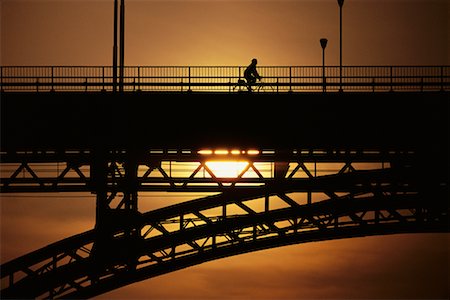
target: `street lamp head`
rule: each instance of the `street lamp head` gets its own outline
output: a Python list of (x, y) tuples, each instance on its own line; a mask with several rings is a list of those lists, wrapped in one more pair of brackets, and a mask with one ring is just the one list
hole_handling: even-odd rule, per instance
[(339, 6), (342, 7), (344, 3), (344, 0), (337, 0)]
[(327, 45), (328, 40), (326, 38), (322, 38), (321, 37), (320, 42), (322, 49), (325, 49)]

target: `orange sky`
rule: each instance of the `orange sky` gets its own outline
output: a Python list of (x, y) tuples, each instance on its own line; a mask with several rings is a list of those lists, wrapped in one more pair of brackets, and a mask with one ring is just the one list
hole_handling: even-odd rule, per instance
[[(263, 251), (215, 261), (122, 288), (99, 297), (105, 299), (289, 299), (446, 298), (449, 294), (448, 234), (427, 234), (423, 235), (397, 235), (312, 243)], [(327, 63), (334, 66), (339, 63), (339, 13), (336, 0), (301, 1), (264, 1), (238, 0), (180, 1), (127, 0), (126, 25), (126, 65), (247, 65), (251, 57), (257, 57), (260, 65), (321, 65), (322, 53), (318, 39), (328, 37)], [(112, 65), (112, 0), (1, 0), (1, 65)], [(450, 64), (449, 30), (449, 1), (443, 0), (404, 1), (346, 0), (344, 5), (343, 50), (343, 65), (435, 65)], [(28, 195), (17, 197), (1, 196), (1, 263), (73, 234), (92, 228), (94, 223), (94, 199), (90, 195), (63, 197), (54, 194), (35, 197)]]
[[(339, 10), (335, 0), (306, 1), (300, 0), (260, 1), (242, 0), (184, 1), (126, 0), (126, 51), (125, 64), (130, 65), (246, 65), (251, 57), (258, 57), (260, 65), (321, 65), (322, 54), (319, 39), (325, 36), (329, 41), (326, 52), (327, 64), (339, 65)], [(112, 40), (113, 0), (76, 1), (66, 0), (2, 0), (1, 37), (1, 65), (112, 65)], [(436, 65), (449, 64), (449, 2), (445, 0), (380, 0), (346, 0), (343, 11), (343, 63), (349, 65)]]
[[(401, 234), (309, 243), (266, 250), (213, 261), (133, 284), (99, 296), (95, 299), (279, 299), (445, 299), (448, 294), (449, 264), (448, 234)], [(54, 194), (35, 197), (28, 195), (19, 197), (1, 196), (1, 262), (40, 248), (50, 243), (92, 228), (94, 224), (95, 198), (86, 194), (79, 193), (66, 195)], [(141, 208), (175, 203), (180, 198), (140, 198)]]

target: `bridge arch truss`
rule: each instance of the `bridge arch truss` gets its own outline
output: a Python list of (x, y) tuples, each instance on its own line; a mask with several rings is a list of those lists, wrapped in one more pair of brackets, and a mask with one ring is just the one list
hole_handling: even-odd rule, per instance
[[(88, 151), (63, 152), (51, 151), (38, 153), (28, 152), (2, 153), (2, 163), (8, 163), (9, 169), (2, 173), (2, 192), (34, 192), (89, 191), (95, 193), (97, 198), (97, 224), (94, 229), (55, 243), (1, 265), (2, 298), (89, 298), (132, 283), (212, 260), (254, 251), (299, 243), (373, 235), (418, 232), (448, 232), (448, 171), (445, 166), (429, 169), (429, 162), (413, 151), (382, 151), (336, 150), (321, 150), (268, 151), (240, 152), (233, 157), (232, 151), (220, 153), (217, 157), (200, 155), (201, 150), (151, 151), (130, 154), (122, 150), (100, 154)], [(195, 192), (202, 191), (212, 193), (207, 196), (146, 212), (137, 210), (137, 192)], [(236, 177), (218, 177), (206, 161), (225, 158), (244, 159), (248, 162)], [(181, 175), (169, 167), (175, 162), (193, 162), (193, 167)], [(41, 163), (58, 164), (58, 171), (51, 176), (39, 169)], [(269, 163), (270, 171), (266, 171), (264, 163)], [(207, 176), (196, 176), (201, 173)]]

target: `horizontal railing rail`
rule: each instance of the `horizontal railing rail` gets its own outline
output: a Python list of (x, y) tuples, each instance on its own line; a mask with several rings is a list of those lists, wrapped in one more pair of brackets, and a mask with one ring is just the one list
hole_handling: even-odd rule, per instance
[[(109, 66), (0, 66), (0, 83), (2, 92), (45, 92), (50, 91), (65, 92), (73, 92), (82, 91), (87, 92), (123, 90), (124, 91), (154, 91), (185, 92), (189, 91), (210, 92), (234, 92), (247, 90), (246, 84), (238, 83), (243, 77), (245, 66), (132, 66), (124, 67), (124, 75), (123, 80), (113, 79), (113, 68)], [(252, 87), (255, 92), (332, 92), (341, 90), (348, 91), (374, 92), (397, 91), (450, 91), (450, 66), (346, 66), (342, 68), (342, 78), (338, 66), (260, 66), (258, 70), (263, 79)]]

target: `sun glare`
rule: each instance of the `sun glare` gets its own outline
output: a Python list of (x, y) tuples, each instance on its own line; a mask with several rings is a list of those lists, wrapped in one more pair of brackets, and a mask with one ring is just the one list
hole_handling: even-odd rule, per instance
[(249, 163), (245, 161), (207, 161), (205, 164), (213, 173), (216, 177), (223, 178), (234, 178), (239, 176), (242, 172), (248, 165)]

